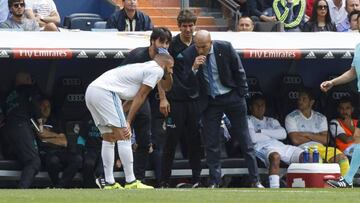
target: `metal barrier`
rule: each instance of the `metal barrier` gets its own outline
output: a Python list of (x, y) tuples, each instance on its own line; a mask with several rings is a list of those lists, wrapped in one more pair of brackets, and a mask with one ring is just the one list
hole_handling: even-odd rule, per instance
[(234, 26), (236, 29), (236, 25), (238, 24), (238, 21), (242, 14), (241, 14), (240, 10), (240, 6), (236, 1), (232, 0), (218, 0), (218, 2), (230, 10), (232, 15), (235, 15), (235, 26)]

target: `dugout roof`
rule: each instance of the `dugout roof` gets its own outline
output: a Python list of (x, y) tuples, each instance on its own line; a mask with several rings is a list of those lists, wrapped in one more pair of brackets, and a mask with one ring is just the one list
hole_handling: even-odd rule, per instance
[[(137, 47), (143, 47), (149, 45), (150, 32), (133, 32), (129, 33), (121, 32), (87, 32), (83, 31), (61, 32), (22, 32), (0, 31), (0, 58), (25, 59), (86, 59), (90, 58), (101, 59), (120, 59), (125, 57), (128, 52)], [(360, 36), (358, 32), (341, 33), (331, 32), (307, 33), (284, 33), (274, 32), (270, 33), (256, 32), (247, 33), (231, 32), (212, 32), (212, 39), (226, 40), (231, 42), (236, 50), (243, 58), (254, 59), (346, 59), (352, 58), (355, 46), (360, 42)]]

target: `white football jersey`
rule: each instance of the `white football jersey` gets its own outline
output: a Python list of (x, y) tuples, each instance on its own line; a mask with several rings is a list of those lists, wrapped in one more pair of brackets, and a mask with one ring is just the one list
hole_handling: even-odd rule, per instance
[[(327, 120), (325, 116), (318, 112), (312, 110), (311, 115), (308, 119), (302, 114), (300, 110), (294, 110), (294, 111), (290, 113), (286, 116), (285, 123), (285, 127), (288, 133), (295, 132), (301, 132), (318, 133), (323, 132), (328, 130)], [(317, 142), (311, 141), (300, 145), (300, 147), (309, 146), (315, 144), (320, 144)]]
[(154, 88), (159, 80), (163, 77), (164, 71), (155, 61), (148, 61), (150, 62), (130, 64), (112, 69), (104, 73), (92, 82), (89, 86), (93, 86), (103, 88), (103, 89), (117, 93), (122, 100), (132, 100), (139, 90), (142, 84), (146, 85), (152, 88)]
[(248, 117), (249, 133), (252, 141), (255, 145), (255, 148), (260, 148), (265, 144), (268, 142), (276, 140), (281, 140), (286, 138), (286, 132), (285, 130), (276, 119), (269, 117), (265, 117), (261, 120), (251, 115)]

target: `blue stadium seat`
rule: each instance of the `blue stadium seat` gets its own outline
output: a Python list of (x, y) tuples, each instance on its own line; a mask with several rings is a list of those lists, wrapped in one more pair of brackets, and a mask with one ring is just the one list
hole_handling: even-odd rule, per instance
[(106, 28), (106, 21), (97, 21), (99, 22), (95, 22), (94, 26), (95, 27), (91, 29), (91, 31), (98, 32), (118, 32), (118, 29), (114, 28)]
[(94, 23), (94, 28), (97, 29), (106, 29), (106, 23), (108, 22), (104, 21), (99, 21)]
[(102, 21), (104, 20), (99, 16), (101, 15), (90, 13), (75, 13), (68, 16), (66, 16), (64, 20), (64, 27), (70, 29), (78, 29), (86, 31), (91, 31), (92, 28), (94, 28), (94, 24), (97, 22)]

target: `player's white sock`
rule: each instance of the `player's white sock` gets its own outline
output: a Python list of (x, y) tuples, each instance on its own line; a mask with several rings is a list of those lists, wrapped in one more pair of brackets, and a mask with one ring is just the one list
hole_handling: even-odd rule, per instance
[(131, 146), (131, 141), (129, 140), (125, 140), (127, 141), (117, 141), (118, 147), (118, 151), (119, 155), (123, 168), (125, 175), (125, 179), (127, 183), (133, 182), (136, 179), (134, 174), (133, 167), (133, 154)]
[(269, 178), (270, 188), (279, 188), (280, 186), (280, 180), (279, 175), (270, 175)]
[(102, 146), (101, 153), (103, 164), (104, 169), (105, 179), (106, 182), (111, 184), (115, 183), (114, 174), (113, 176), (113, 171), (115, 155), (114, 151), (115, 143), (110, 142), (102, 140)]

